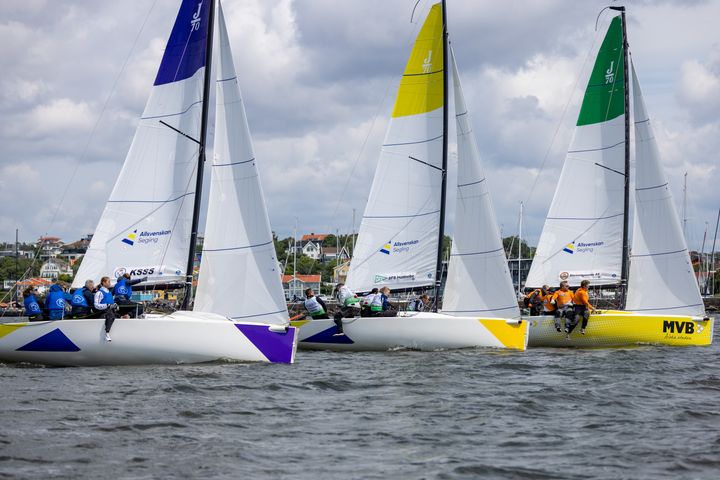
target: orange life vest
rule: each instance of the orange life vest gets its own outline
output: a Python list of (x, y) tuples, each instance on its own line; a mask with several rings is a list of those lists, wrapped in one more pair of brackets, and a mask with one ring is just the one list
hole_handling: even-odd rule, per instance
[(572, 304), (574, 295), (572, 291), (568, 290), (568, 291), (559, 290), (554, 293), (553, 298), (555, 300), (557, 308), (561, 308), (568, 304)]

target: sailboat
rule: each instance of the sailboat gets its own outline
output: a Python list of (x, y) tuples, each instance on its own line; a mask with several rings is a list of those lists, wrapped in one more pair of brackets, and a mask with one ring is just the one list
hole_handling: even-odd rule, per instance
[[(635, 141), (635, 170), (630, 165), (630, 94), (628, 72), (628, 48), (624, 7), (608, 7), (621, 13), (611, 20), (591, 73), (580, 111), (574, 136), (565, 161), (525, 287), (556, 286), (561, 280), (577, 287), (583, 279), (591, 280), (591, 286), (614, 286), (619, 290), (623, 307), (619, 310), (597, 311), (590, 317), (585, 336), (576, 331), (567, 340), (564, 333), (557, 333), (551, 316), (531, 317), (529, 346), (617, 346), (637, 344), (706, 345), (712, 342), (713, 320), (706, 316), (680, 224), (662, 167), (658, 149), (635, 70), (631, 62)], [(634, 213), (632, 247), (629, 243), (630, 193), (630, 175), (634, 175)]]
[(396, 317), (360, 317), (343, 319), (345, 336), (335, 336), (334, 320), (302, 320), (291, 323), (300, 326), (300, 348), (361, 351), (406, 348), (423, 350), (448, 349), (482, 346), (525, 350), (528, 326), (521, 320), (508, 269), (454, 60), (448, 53), (445, 1), (432, 6), (414, 44), (401, 81), (360, 229), (346, 285), (356, 292), (369, 292), (372, 288), (387, 286), (396, 292), (434, 288), (438, 299), (442, 267), (441, 247), (444, 230), (448, 137), (448, 63), (452, 62), (458, 139), (458, 169), (456, 229), (449, 268), (444, 307), (442, 312), (399, 312)]
[[(104, 341), (104, 319), (77, 319), (0, 325), (0, 361), (20, 361), (54, 365), (101, 365), (199, 363), (219, 360), (293, 363), (297, 344), (297, 329), (289, 324), (265, 205), (221, 4), (217, 11), (217, 31), (215, 27), (215, 0), (183, 0), (168, 42), (152, 90), (125, 161), (74, 282), (76, 288), (86, 280), (125, 274), (148, 278), (147, 285), (186, 284), (184, 309), (168, 315), (146, 314), (143, 318), (117, 319), (112, 327), (112, 343)], [(214, 33), (218, 35), (217, 99), (213, 161), (206, 233), (194, 309), (188, 310), (191, 294), (207, 133)]]

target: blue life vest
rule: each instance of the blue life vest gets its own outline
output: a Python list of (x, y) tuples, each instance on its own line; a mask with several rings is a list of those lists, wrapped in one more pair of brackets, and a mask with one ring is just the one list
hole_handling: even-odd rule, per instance
[(115, 285), (113, 289), (113, 295), (118, 296), (126, 296), (129, 300), (132, 295), (132, 287), (126, 284), (126, 279), (122, 276)]
[(52, 320), (58, 320), (64, 317), (66, 303), (71, 297), (70, 295), (63, 291), (59, 285), (53, 284), (47, 297), (46, 302), (46, 307), (49, 313), (49, 318)]
[(86, 287), (82, 287), (75, 290), (73, 294), (70, 302), (73, 307), (87, 307), (89, 306), (84, 294)]
[(25, 315), (30, 316), (35, 316), (41, 314), (42, 312), (41, 308), (37, 300), (34, 295), (30, 295), (24, 298)]
[(111, 305), (116, 302), (114, 302), (113, 294), (108, 290), (101, 288), (100, 292), (101, 292), (103, 296), (101, 304), (107, 305)]

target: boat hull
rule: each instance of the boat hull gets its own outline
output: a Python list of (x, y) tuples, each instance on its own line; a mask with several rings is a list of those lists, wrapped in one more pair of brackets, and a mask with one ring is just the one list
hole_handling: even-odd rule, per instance
[(218, 315), (194, 312), (176, 312), (170, 315), (149, 315), (145, 318), (131, 319), (116, 319), (111, 330), (112, 342), (105, 342), (104, 319), (81, 319), (0, 324), (0, 362), (22, 362), (58, 366), (81, 366), (202, 363), (223, 360), (227, 361), (293, 363), (297, 346), (297, 329), (293, 327), (285, 329), (267, 324), (232, 321)]
[(569, 339), (565, 339), (565, 333), (556, 332), (553, 316), (525, 317), (530, 325), (528, 347), (618, 347), (644, 344), (678, 346), (699, 346), (712, 344), (714, 320), (710, 318), (669, 315), (653, 315), (622, 311), (602, 311), (590, 315), (585, 335), (580, 334), (580, 326), (576, 327)]
[(331, 319), (321, 320), (305, 320), (290, 322), (300, 328), (298, 347), (304, 349), (347, 351), (386, 351), (395, 349), (436, 350), (481, 347), (507, 348), (525, 350), (528, 338), (528, 322), (495, 318), (459, 317), (435, 313), (426, 313), (402, 312), (396, 317), (359, 317), (343, 319), (344, 336), (333, 336), (336, 330), (335, 322)]

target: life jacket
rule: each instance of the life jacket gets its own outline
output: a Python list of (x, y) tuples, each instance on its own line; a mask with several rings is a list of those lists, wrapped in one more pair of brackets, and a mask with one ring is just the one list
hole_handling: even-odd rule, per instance
[(85, 307), (85, 308), (89, 307), (87, 300), (84, 294), (86, 287), (82, 287), (75, 290), (72, 295), (70, 302), (73, 307)]
[(343, 286), (338, 290), (337, 296), (339, 303), (344, 306), (348, 306), (356, 304), (360, 301), (354, 294), (347, 286)]
[(544, 311), (548, 312), (552, 312), (556, 310), (556, 306), (551, 303), (554, 294), (548, 293), (543, 297), (543, 305)]
[(536, 289), (526, 296), (527, 302), (528, 300), (528, 305), (532, 305), (536, 306), (542, 304), (543, 302), (544, 295), (543, 294), (542, 289)]
[(315, 296), (305, 299), (304, 305), (312, 317), (320, 316), (326, 313), (324, 309), (320, 304)]
[(42, 310), (37, 300), (34, 295), (30, 295), (24, 298), (24, 302), (25, 312), (27, 316), (35, 316), (41, 314)]
[(369, 307), (375, 297), (376, 296), (380, 294), (369, 293), (363, 298), (362, 302), (363, 306), (367, 306)]
[(421, 302), (420, 299), (414, 299), (409, 302), (408, 303), (407, 307), (407, 311), (421, 311), (418, 307)]
[(584, 306), (592, 309), (593, 308), (589, 301), (589, 298), (587, 289), (578, 288), (574, 295), (574, 305)]
[(373, 298), (369, 305), (372, 312), (376, 312), (383, 311), (383, 299), (386, 298), (383, 294), (376, 294)]
[(572, 305), (574, 296), (573, 292), (569, 290), (567, 291), (557, 290), (553, 296), (556, 301), (557, 308), (561, 308), (567, 305)]
[(132, 295), (132, 287), (126, 284), (126, 279), (122, 276), (118, 281), (113, 288), (113, 296), (125, 296), (129, 300)]
[(47, 297), (46, 302), (46, 307), (49, 313), (49, 318), (52, 320), (58, 320), (64, 317), (66, 301), (69, 296), (65, 293), (59, 285), (53, 284)]

